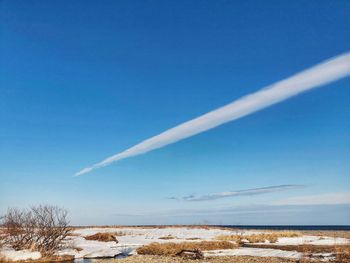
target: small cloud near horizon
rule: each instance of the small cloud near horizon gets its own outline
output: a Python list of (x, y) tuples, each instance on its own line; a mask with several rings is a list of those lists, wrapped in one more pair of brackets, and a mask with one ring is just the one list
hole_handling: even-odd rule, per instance
[(341, 193), (329, 193), (316, 195), (292, 197), (280, 200), (272, 203), (272, 205), (282, 205), (286, 206), (288, 205), (292, 206), (299, 205), (337, 205), (350, 204), (350, 193), (345, 193), (339, 192)]

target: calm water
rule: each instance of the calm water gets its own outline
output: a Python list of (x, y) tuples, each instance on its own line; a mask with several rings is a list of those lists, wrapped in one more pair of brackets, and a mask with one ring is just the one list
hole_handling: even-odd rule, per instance
[(276, 230), (308, 230), (329, 231), (350, 231), (350, 226), (338, 225), (320, 225), (316, 226), (306, 225), (305, 226), (301, 225), (223, 225), (220, 227), (224, 227), (238, 229), (247, 229)]

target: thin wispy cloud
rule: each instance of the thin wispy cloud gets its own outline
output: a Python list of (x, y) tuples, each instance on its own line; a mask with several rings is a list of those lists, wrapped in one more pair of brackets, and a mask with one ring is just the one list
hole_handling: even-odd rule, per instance
[[(153, 216), (159, 217), (166, 216), (164, 217), (177, 216), (204, 215), (209, 215), (250, 214), (259, 214), (275, 212), (278, 213), (286, 211), (294, 212), (299, 211), (311, 211), (315, 209), (321, 209), (326, 208), (337, 207), (335, 208), (344, 207), (349, 208), (350, 204), (349, 200), (345, 202), (346, 201), (339, 201), (329, 202), (326, 200), (313, 204), (311, 203), (302, 204), (304, 203), (296, 204), (286, 204), (280, 205), (275, 203), (261, 204), (262, 203), (240, 205), (228, 206), (217, 207), (216, 205), (212, 207), (202, 208), (187, 208), (169, 209), (146, 211), (138, 211), (134, 213), (130, 213), (130, 216), (135, 216), (144, 217), (148, 216), (155, 217)], [(126, 214), (113, 213), (114, 216), (123, 216)]]
[(265, 194), (270, 193), (289, 190), (302, 188), (305, 186), (303, 185), (280, 185), (276, 186), (272, 186), (259, 188), (247, 189), (243, 190), (231, 191), (216, 193), (205, 195), (200, 196), (192, 195), (187, 196), (178, 198), (174, 197), (168, 198), (170, 199), (186, 201), (204, 201), (213, 200), (230, 197), (248, 196)]
[(82, 175), (120, 160), (146, 153), (195, 135), (211, 129), (230, 121), (236, 120), (272, 105), (283, 101), (304, 92), (327, 84), (333, 82), (350, 75), (350, 53), (345, 53), (301, 72), (288, 78), (266, 87), (254, 93), (245, 96), (229, 104), (186, 122), (148, 139), (124, 151), (114, 155), (102, 161), (84, 169), (76, 173), (76, 176)]
[(302, 196), (292, 197), (277, 201), (273, 202), (273, 205), (279, 205), (277, 206), (284, 205), (341, 205), (350, 204), (350, 193), (344, 192), (346, 193), (340, 192), (342, 193), (329, 193), (316, 195)]

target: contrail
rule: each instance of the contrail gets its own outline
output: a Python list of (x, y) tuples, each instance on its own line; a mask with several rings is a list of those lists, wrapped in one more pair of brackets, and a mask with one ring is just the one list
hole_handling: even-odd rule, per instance
[(78, 176), (85, 174), (95, 169), (103, 167), (117, 161), (134, 156), (146, 153), (211, 129), (230, 121), (236, 120), (269, 106), (283, 101), (298, 94), (330, 83), (350, 75), (350, 51), (301, 72), (288, 78), (266, 87), (254, 93), (247, 95), (224, 106), (191, 120), (174, 127), (144, 141), (124, 151), (110, 157), (98, 163), (83, 169), (74, 175)]

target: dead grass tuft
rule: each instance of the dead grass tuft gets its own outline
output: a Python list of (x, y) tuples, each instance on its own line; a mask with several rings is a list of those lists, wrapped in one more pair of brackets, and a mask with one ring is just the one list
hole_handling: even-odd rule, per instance
[(270, 243), (276, 243), (280, 237), (298, 237), (303, 235), (299, 232), (291, 231), (278, 231), (280, 232), (266, 233), (247, 235), (222, 235), (215, 238), (219, 240), (229, 241), (233, 241), (237, 243), (237, 244), (241, 244), (244, 243), (244, 239), (249, 241), (247, 242), (252, 243), (264, 243), (267, 241)]
[(335, 246), (334, 250), (336, 255), (336, 262), (339, 263), (349, 263), (350, 261), (350, 244), (346, 244), (348, 245), (339, 246)]
[(12, 261), (2, 257), (0, 257), (0, 263), (14, 263), (12, 262), (21, 263), (41, 263), (60, 262), (73, 262), (74, 260), (74, 256), (72, 255), (63, 255), (59, 256), (55, 255), (50, 255), (52, 256), (47, 256), (39, 259), (37, 260), (24, 260)]
[[(185, 259), (180, 257), (164, 256), (140, 255), (131, 256), (123, 259), (117, 259), (105, 260), (96, 261), (96, 263), (210, 263), (269, 263), (297, 263), (297, 261), (293, 259), (280, 258), (274, 257), (262, 257), (240, 256), (216, 256), (199, 260), (193, 260)], [(318, 262), (311, 262), (314, 263), (320, 263)]]
[(115, 236), (125, 236), (129, 234), (126, 232), (120, 231), (115, 232), (111, 233)]
[(176, 239), (177, 238), (171, 235), (168, 235), (166, 236), (159, 237), (159, 239), (166, 240)]
[(79, 252), (83, 250), (83, 248), (79, 247), (73, 247), (73, 249)]
[(241, 244), (242, 243), (242, 239), (245, 238), (241, 235), (221, 235), (216, 237), (217, 240), (226, 241), (233, 241), (237, 243), (237, 244)]
[(302, 232), (296, 231), (280, 231), (278, 232), (274, 232), (271, 234), (275, 234), (279, 237), (299, 237), (303, 236)]
[(110, 233), (100, 233), (100, 232), (93, 235), (87, 236), (84, 238), (87, 240), (93, 240), (97, 241), (108, 242), (113, 241), (118, 242), (114, 234)]
[(200, 242), (192, 242), (170, 243), (152, 243), (148, 245), (143, 246), (137, 249), (137, 253), (141, 255), (166, 255), (173, 256), (180, 252), (184, 250), (195, 250), (204, 251), (209, 250), (226, 249), (230, 249), (238, 247), (231, 242), (225, 241), (202, 241)]
[(10, 261), (2, 257), (0, 257), (0, 263), (10, 263)]
[(275, 234), (255, 234), (247, 236), (244, 238), (246, 239), (251, 243), (265, 243), (267, 241), (271, 243), (276, 243), (278, 240), (278, 236)]

